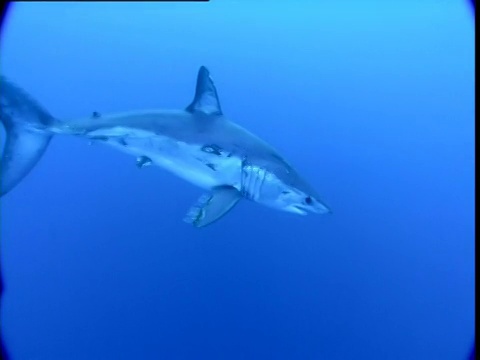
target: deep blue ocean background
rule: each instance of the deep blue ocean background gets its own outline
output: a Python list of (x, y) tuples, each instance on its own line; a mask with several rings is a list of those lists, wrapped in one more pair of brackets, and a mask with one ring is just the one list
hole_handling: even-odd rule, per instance
[(198, 67), (207, 65), (216, 84), (225, 115), (270, 143), (315, 187), (334, 212), (329, 216), (300, 216), (279, 212), (245, 201), (214, 225), (198, 230), (181, 219), (203, 191), (159, 168), (137, 169), (134, 158), (98, 143), (89, 147), (87, 139), (57, 136), (38, 165), (13, 192), (1, 199), (1, 257), (5, 288), (1, 312), (1, 331), (12, 359), (464, 359), (473, 343), (474, 330), (474, 17), (467, 1), (216, 1), (203, 3), (17, 3), (11, 6), (1, 37), (0, 72), (22, 87), (57, 117), (65, 120), (101, 113), (150, 108), (184, 108), (192, 101)]

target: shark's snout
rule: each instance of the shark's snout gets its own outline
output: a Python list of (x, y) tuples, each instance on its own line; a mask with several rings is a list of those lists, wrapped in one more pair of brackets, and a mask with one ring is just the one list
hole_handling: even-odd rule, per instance
[(313, 209), (314, 207), (314, 212), (320, 214), (327, 214), (332, 213), (332, 211), (328, 206), (323, 203), (319, 201), (317, 201), (315, 205), (314, 203)]

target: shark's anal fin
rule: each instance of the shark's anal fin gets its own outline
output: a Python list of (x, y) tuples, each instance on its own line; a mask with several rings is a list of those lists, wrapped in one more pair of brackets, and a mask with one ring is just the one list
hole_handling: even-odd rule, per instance
[(201, 66), (198, 72), (197, 79), (195, 96), (193, 102), (185, 109), (189, 112), (194, 113), (198, 112), (203, 113), (209, 115), (222, 115), (222, 112), (216, 88), (208, 70), (205, 66)]
[(190, 223), (197, 227), (204, 227), (219, 219), (235, 206), (236, 204), (242, 197), (239, 191), (233, 187), (229, 186), (220, 186), (213, 189), (211, 193), (202, 195), (194, 206), (191, 207), (184, 219), (185, 222)]

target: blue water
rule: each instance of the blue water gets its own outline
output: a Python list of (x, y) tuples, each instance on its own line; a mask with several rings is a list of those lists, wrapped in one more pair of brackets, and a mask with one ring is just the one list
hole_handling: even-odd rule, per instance
[(467, 1), (303, 1), (214, 1), (209, 3), (62, 3), (14, 3), (1, 37), (1, 72), (37, 98), (56, 118), (67, 119), (88, 116), (94, 111), (102, 113), (148, 108), (184, 108), (192, 100), (198, 67), (207, 65), (215, 81), (225, 115), (275, 146), (319, 192), (335, 212), (330, 216), (300, 216), (279, 212), (245, 201), (214, 225), (199, 230), (182, 222), (183, 216), (203, 191), (159, 168), (137, 169), (134, 158), (100, 144), (89, 146), (86, 140), (64, 136), (55, 138), (39, 164), (22, 183), (1, 200), (1, 256), (5, 290), (1, 312), (1, 331), (12, 359), (464, 359), (474, 338), (474, 19)]

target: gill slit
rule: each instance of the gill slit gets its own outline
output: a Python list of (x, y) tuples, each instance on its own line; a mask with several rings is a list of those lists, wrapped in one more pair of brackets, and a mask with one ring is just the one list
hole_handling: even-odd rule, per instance
[(249, 165), (245, 160), (243, 162), (241, 180), (241, 192), (244, 197), (257, 202), (266, 179), (266, 170), (256, 166)]

